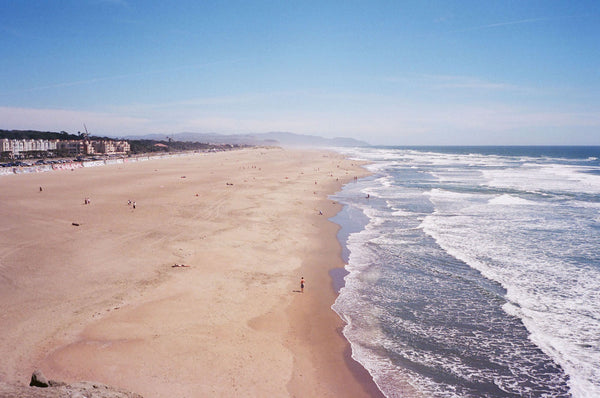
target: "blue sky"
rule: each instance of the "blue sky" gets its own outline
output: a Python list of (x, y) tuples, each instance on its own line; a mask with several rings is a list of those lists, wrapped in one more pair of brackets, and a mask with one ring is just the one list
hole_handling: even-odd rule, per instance
[(152, 133), (215, 132), (222, 134), (284, 131), (328, 137), (346, 136), (365, 140), (372, 144), (405, 145), (491, 144), (600, 145), (600, 1), (261, 1), (7, 0), (0, 0), (0, 128), (78, 132), (85, 123), (92, 134), (118, 136)]

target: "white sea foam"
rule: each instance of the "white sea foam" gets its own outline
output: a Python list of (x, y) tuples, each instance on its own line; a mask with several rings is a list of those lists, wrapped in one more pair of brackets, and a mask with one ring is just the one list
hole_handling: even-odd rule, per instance
[(521, 198), (508, 194), (504, 194), (490, 199), (488, 203), (492, 205), (501, 205), (505, 206), (518, 205), (539, 205), (539, 203)]
[[(560, 259), (556, 246), (561, 244), (547, 239), (545, 235), (532, 233), (536, 226), (526, 220), (540, 220), (546, 212), (526, 214), (521, 210), (515, 210), (515, 218), (505, 212), (500, 217), (487, 207), (464, 203), (465, 198), (445, 192), (435, 191), (429, 194), (439, 210), (423, 220), (423, 228), (450, 254), (477, 269), (488, 278), (500, 282), (507, 291), (507, 298), (512, 304), (504, 306), (509, 314), (519, 316), (531, 334), (531, 339), (562, 366), (571, 377), (570, 384), (574, 397), (600, 396), (600, 345), (596, 337), (600, 335), (599, 309), (600, 295), (597, 287), (600, 280), (600, 274), (596, 268), (576, 268)], [(489, 202), (496, 204), (522, 205), (530, 202), (504, 195)], [(557, 220), (555, 226), (548, 225), (543, 228), (548, 231), (561, 231), (568, 227), (563, 220)], [(447, 203), (450, 197), (464, 202), (452, 206)], [(522, 246), (528, 240), (528, 246)]]
[(392, 214), (393, 216), (400, 217), (411, 217), (415, 215), (413, 212), (409, 212), (402, 209), (395, 209), (395, 210)]
[(518, 168), (500, 169), (491, 169), (481, 171), (488, 183), (483, 183), (488, 186), (506, 189), (513, 189), (525, 191), (556, 192), (578, 192), (594, 194), (600, 193), (600, 176), (589, 173), (589, 167), (556, 164), (546, 165), (527, 163)]

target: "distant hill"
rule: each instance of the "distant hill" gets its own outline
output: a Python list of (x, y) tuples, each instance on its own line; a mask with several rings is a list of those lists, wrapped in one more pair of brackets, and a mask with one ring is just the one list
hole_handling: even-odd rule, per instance
[(183, 132), (170, 135), (158, 134), (152, 134), (140, 136), (128, 136), (123, 138), (137, 140), (141, 139), (158, 140), (167, 140), (168, 137), (174, 141), (193, 142), (199, 142), (215, 144), (256, 145), (270, 145), (293, 146), (316, 147), (338, 147), (361, 146), (369, 146), (368, 143), (350, 138), (326, 138), (317, 136), (296, 134), (284, 132), (277, 132), (250, 134), (238, 134), (226, 135), (211, 133), (199, 133)]

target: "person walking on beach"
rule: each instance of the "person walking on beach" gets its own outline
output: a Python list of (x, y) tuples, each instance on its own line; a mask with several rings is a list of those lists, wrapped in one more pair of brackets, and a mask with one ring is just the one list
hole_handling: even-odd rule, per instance
[(305, 281), (303, 277), (301, 277), (300, 285), (301, 291), (302, 294), (304, 291), (304, 289)]

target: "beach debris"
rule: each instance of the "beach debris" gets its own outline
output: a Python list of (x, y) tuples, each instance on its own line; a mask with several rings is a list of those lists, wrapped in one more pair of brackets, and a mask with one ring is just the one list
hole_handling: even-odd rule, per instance
[(72, 222), (72, 225), (75, 226), (80, 226), (80, 224), (75, 222)]
[(226, 185), (231, 186), (233, 186), (235, 184), (227, 182), (226, 181)]
[(172, 268), (183, 267), (190, 267), (189, 265), (181, 264), (174, 263), (176, 264), (172, 265)]

